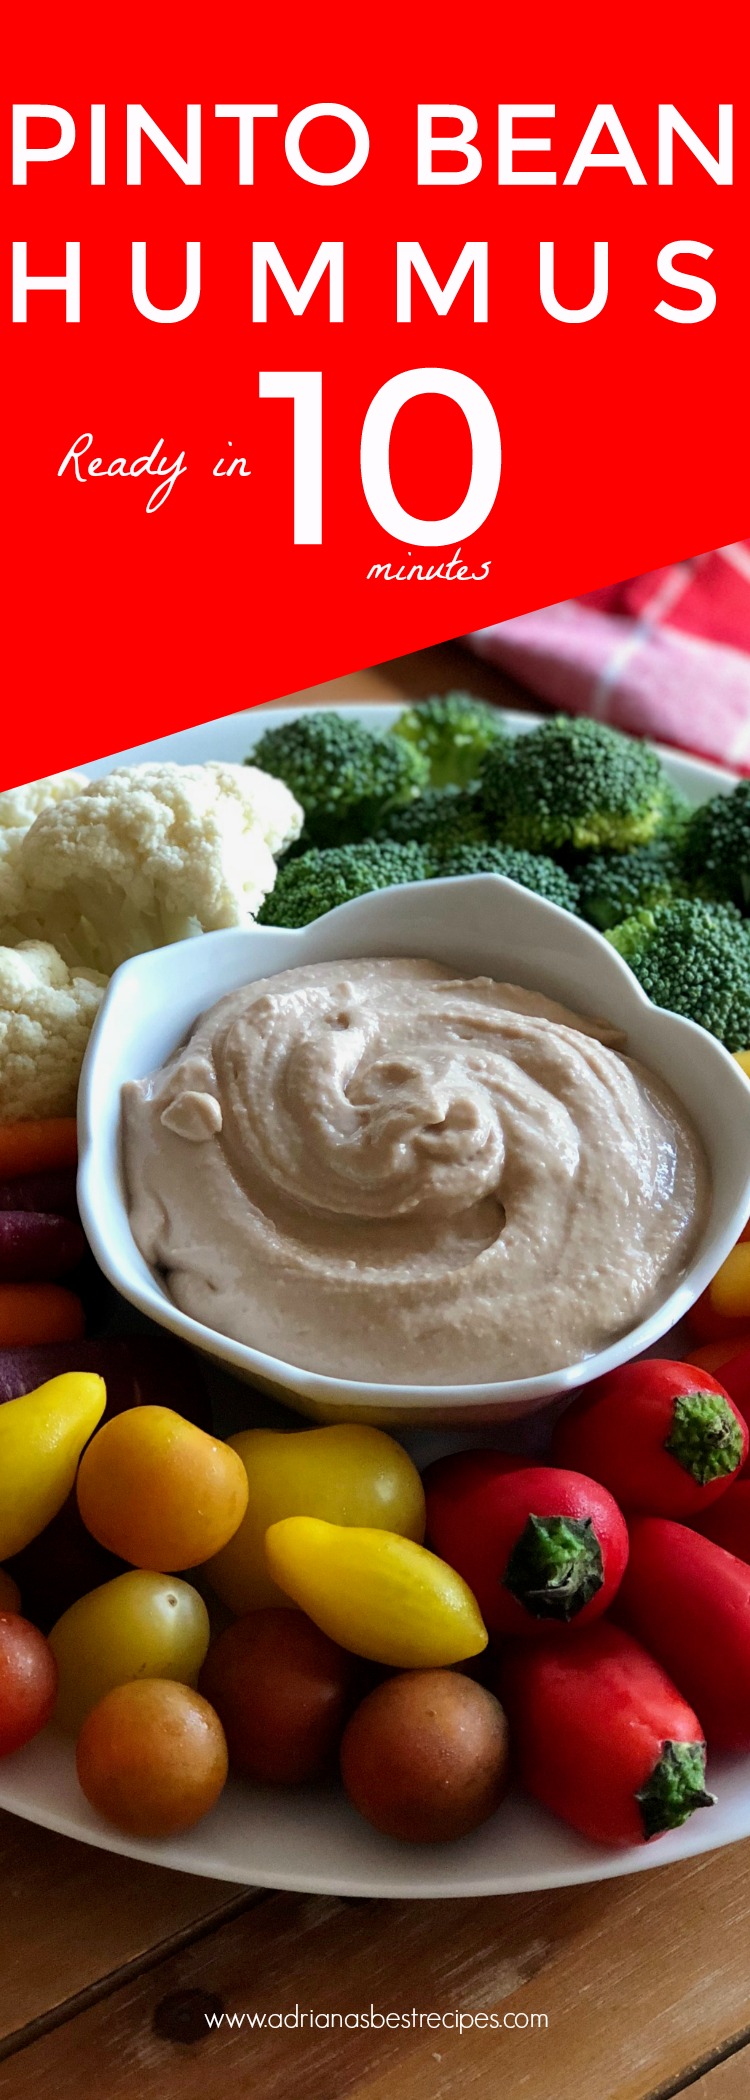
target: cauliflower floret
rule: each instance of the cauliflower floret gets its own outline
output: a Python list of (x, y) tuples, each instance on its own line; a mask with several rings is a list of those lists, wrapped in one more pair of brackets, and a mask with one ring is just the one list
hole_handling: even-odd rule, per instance
[(81, 1064), (106, 980), (92, 971), (70, 971), (54, 947), (47, 943), (27, 942), (14, 949), (0, 948), (0, 1123), (74, 1114)]
[(87, 784), (87, 775), (66, 771), (0, 793), (0, 942), (13, 937), (15, 921), (23, 908), (24, 882), (20, 862), (20, 847), (24, 835), (34, 822), (41, 810), (81, 791)]
[(13, 879), (20, 873), (24, 891), (15, 913), (16, 938), (49, 936), (66, 959), (109, 972), (129, 955), (204, 931), (248, 923), (276, 882), (275, 855), (298, 837), (304, 814), (284, 783), (252, 767), (212, 761), (206, 765), (150, 764), (116, 770), (42, 812), (22, 838)]
[(302, 808), (283, 781), (254, 766), (213, 763), (203, 769), (220, 776), (222, 788), (227, 792), (238, 793), (247, 810), (253, 812), (264, 839), (275, 856), (297, 840), (301, 832), (304, 815)]
[(24, 896), (24, 882), (20, 867), (20, 846), (24, 833), (19, 829), (4, 828), (0, 824), (0, 939), (6, 939), (6, 929), (21, 910)]
[(87, 784), (87, 776), (81, 773), (61, 772), (0, 793), (0, 837), (7, 831), (27, 831), (41, 810), (81, 791)]

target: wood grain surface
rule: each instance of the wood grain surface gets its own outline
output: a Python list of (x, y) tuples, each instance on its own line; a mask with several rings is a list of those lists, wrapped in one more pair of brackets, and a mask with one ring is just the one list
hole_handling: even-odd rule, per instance
[(750, 2093), (750, 2048), (740, 2050), (700, 2078), (689, 2089), (690, 2100), (747, 2100)]
[[(0, 1814), (0, 2095), (9, 2100), (227, 2100), (395, 2100), (589, 2100), (750, 2100), (750, 1843), (673, 1868), (585, 1888), (482, 1901), (380, 1903), (255, 1893), (108, 1856)], [(313, 705), (348, 696), (389, 699), (465, 685), (504, 704), (534, 704), (454, 644), (292, 696)], [(287, 2015), (287, 2026), (207, 2026), (222, 2014)], [(405, 2018), (400, 2025), (353, 2025), (370, 2007)], [(455, 2014), (482, 2016), (482, 2024), (457, 2031)]]
[(247, 1898), (247, 1890), (193, 1876), (175, 1875), (53, 1835), (5, 1813), (0, 1818), (0, 2043), (103, 1978), (184, 1934), (205, 1928)]
[[(166, 1885), (156, 1927), (162, 1939), (145, 1963), (139, 1905), (126, 1893), (130, 1953), (88, 2003), (61, 2005), (56, 1973), (60, 1938), (52, 1901), (34, 1922), (36, 1960), (49, 1979), (46, 2021), (37, 1995), (39, 2025), (17, 2032), (0, 2090), (20, 2099), (48, 2092), (66, 2100), (81, 2092), (101, 2100), (209, 2100), (228, 2091), (278, 2100), (299, 2089), (307, 2100), (442, 2100), (465, 2089), (479, 2100), (518, 2095), (520, 2100), (639, 2100), (682, 2091), (701, 2070), (740, 2045), (749, 2027), (750, 1844), (698, 1861), (613, 1883), (512, 1898), (440, 1903), (356, 1903), (279, 1894), (251, 1902), (225, 1923), (196, 1914), (197, 1937), (170, 1950), (169, 1928), (184, 1936), (185, 1899), (177, 1877), (142, 1869)], [(206, 2014), (295, 2015), (295, 2007), (307, 2016), (297, 2027), (206, 2026)], [(88, 1957), (102, 1982), (102, 1951), (85, 1909), (77, 1908), (82, 1934), (79, 1977)], [(371, 2008), (408, 2017), (407, 2027), (343, 2027), (343, 2018)], [(456, 2032), (455, 2013), (497, 2015), (499, 2026)], [(426, 2027), (428, 2013), (448, 2015), (451, 2025)], [(707, 2085), (705, 2100), (725, 2100), (723, 2088)], [(0, 1969), (6, 1972), (8, 1950), (0, 1942)], [(128, 1939), (128, 1924), (119, 1924), (120, 1945)], [(113, 1908), (123, 1900), (114, 1881)]]

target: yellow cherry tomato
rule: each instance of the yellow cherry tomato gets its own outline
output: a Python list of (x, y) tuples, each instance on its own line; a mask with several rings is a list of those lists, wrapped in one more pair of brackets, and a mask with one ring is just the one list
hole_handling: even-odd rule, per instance
[(734, 1053), (734, 1057), (746, 1077), (750, 1078), (750, 1050), (745, 1050)]
[(81, 1597), (59, 1619), (48, 1637), (60, 1672), (55, 1719), (68, 1731), (76, 1733), (87, 1713), (114, 1687), (138, 1679), (168, 1679), (194, 1686), (208, 1648), (210, 1628), (205, 1602), (191, 1585), (174, 1577), (133, 1569)]
[(734, 1318), (750, 1316), (750, 1242), (740, 1241), (731, 1251), (717, 1272), (710, 1285), (710, 1298), (714, 1311), (724, 1316)]
[(381, 1430), (363, 1425), (334, 1425), (297, 1432), (243, 1431), (229, 1440), (247, 1470), (248, 1500), (246, 1514), (230, 1542), (210, 1563), (206, 1571), (223, 1602), (237, 1615), (268, 1605), (288, 1604), (287, 1598), (268, 1573), (264, 1544), (267, 1528), (286, 1516), (311, 1515), (342, 1525), (366, 1526), (399, 1533), (421, 1543), (425, 1528), (425, 1500), (420, 1475), (401, 1445)]
[(88, 1373), (66, 1373), (49, 1380), (35, 1390), (0, 1405), (0, 1558), (11, 1557), (37, 1537), (62, 1507), (74, 1483), (80, 1454), (104, 1412), (107, 1392), (102, 1377)]
[(486, 1648), (488, 1637), (476, 1600), (468, 1585), (449, 1565), (415, 1542), (390, 1531), (337, 1525), (300, 1515), (273, 1524), (266, 1535), (266, 1558), (273, 1578), (327, 1635), (344, 1647), (368, 1659), (400, 1669), (443, 1667), (474, 1656)]
[(77, 1491), (80, 1513), (89, 1531), (103, 1546), (139, 1568), (169, 1571), (194, 1567), (212, 1556), (229, 1540), (241, 1522), (247, 1503), (247, 1478), (239, 1454), (169, 1408), (149, 1405), (125, 1411), (105, 1424), (88, 1447), (78, 1472)]

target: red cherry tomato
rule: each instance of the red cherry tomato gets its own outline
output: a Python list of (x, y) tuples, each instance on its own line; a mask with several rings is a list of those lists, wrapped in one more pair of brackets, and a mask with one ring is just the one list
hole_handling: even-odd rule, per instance
[(681, 1362), (649, 1358), (624, 1365), (585, 1387), (556, 1425), (551, 1444), (552, 1463), (590, 1474), (607, 1487), (623, 1510), (677, 1518), (691, 1518), (723, 1495), (746, 1461), (749, 1441), (746, 1424), (728, 1391), (707, 1372)]
[[(746, 1422), (750, 1422), (750, 1345), (746, 1338), (742, 1346), (735, 1350), (721, 1368), (722, 1381), (735, 1406)], [(746, 1477), (750, 1471), (750, 1457), (747, 1457), (741, 1473)]]
[(509, 1715), (517, 1772), (523, 1786), (548, 1809), (590, 1839), (610, 1846), (642, 1844), (684, 1823), (695, 1809), (712, 1805), (714, 1797), (705, 1791), (705, 1745), (700, 1721), (659, 1664), (635, 1640), (607, 1621), (567, 1642), (511, 1643), (501, 1659), (499, 1691)]
[(750, 1564), (750, 1478), (746, 1477), (736, 1482), (716, 1506), (694, 1522), (694, 1528), (741, 1561)]
[(710, 1748), (729, 1751), (750, 1751), (750, 1569), (743, 1561), (694, 1529), (667, 1519), (635, 1517), (630, 1524), (630, 1560), (616, 1606), (616, 1618), (659, 1661), (699, 1715)]
[(747, 1317), (742, 1315), (734, 1317), (718, 1312), (713, 1305), (710, 1284), (691, 1307), (688, 1317), (691, 1332), (702, 1342), (736, 1338), (739, 1344), (747, 1327)]
[(0, 1617), (0, 1757), (20, 1748), (43, 1728), (51, 1716), (57, 1694), (57, 1670), (54, 1657), (46, 1639), (31, 1623), (16, 1613), (2, 1613)]
[(628, 1544), (625, 1520), (608, 1490), (583, 1474), (539, 1465), (510, 1470), (502, 1453), (460, 1454), (457, 1460), (442, 1462), (432, 1481), (425, 1475), (428, 1538), (435, 1551), (462, 1575), (473, 1591), (490, 1633), (540, 1635), (580, 1628), (606, 1610), (618, 1588), (627, 1560)]
[(750, 1346), (750, 1332), (745, 1328), (740, 1335), (704, 1343), (692, 1348), (690, 1352), (690, 1362), (693, 1366), (704, 1369), (715, 1377), (738, 1352)]

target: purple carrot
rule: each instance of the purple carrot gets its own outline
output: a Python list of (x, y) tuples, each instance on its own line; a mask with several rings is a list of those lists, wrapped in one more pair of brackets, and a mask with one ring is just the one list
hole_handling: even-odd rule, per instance
[(86, 1241), (80, 1225), (68, 1218), (22, 1210), (0, 1211), (0, 1283), (19, 1282), (39, 1283), (53, 1281), (68, 1274), (81, 1260), (86, 1250)]
[(127, 1337), (88, 1338), (78, 1341), (0, 1349), (0, 1404), (33, 1390), (50, 1379), (68, 1372), (90, 1371), (102, 1376), (107, 1388), (106, 1418), (140, 1404), (157, 1404), (171, 1408), (207, 1431), (212, 1429), (211, 1404), (198, 1359), (191, 1350), (165, 1336), (147, 1332)]
[(41, 1212), (69, 1218), (77, 1218), (76, 1179), (76, 1168), (63, 1168), (31, 1174), (0, 1182), (0, 1213), (11, 1211)]

